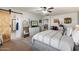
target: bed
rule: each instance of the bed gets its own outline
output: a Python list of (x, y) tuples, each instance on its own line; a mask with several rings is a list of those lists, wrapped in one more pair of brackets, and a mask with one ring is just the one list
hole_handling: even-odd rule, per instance
[(74, 47), (74, 43), (72, 38), (68, 36), (64, 35), (62, 35), (63, 31), (61, 30), (49, 30), (45, 31), (38, 33), (32, 37), (32, 43), (34, 44), (35, 41), (38, 41), (47, 45), (51, 47), (53, 47), (59, 50), (64, 51), (72, 51)]

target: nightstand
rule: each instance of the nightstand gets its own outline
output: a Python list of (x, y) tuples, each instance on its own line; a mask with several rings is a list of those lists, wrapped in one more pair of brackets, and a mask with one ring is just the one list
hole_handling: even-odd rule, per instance
[(74, 47), (74, 51), (79, 51), (79, 45), (76, 45), (75, 43)]

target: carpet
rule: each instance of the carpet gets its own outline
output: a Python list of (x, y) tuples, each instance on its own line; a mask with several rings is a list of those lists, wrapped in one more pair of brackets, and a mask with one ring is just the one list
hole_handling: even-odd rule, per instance
[(37, 41), (36, 40), (32, 46), (32, 39), (31, 38), (29, 39), (26, 38), (25, 40), (22, 40), (23, 42), (32, 47), (32, 51), (60, 51), (58, 49), (51, 47), (45, 44), (41, 43)]

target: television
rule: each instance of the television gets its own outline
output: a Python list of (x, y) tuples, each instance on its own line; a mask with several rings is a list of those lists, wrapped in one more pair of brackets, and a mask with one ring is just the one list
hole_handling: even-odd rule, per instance
[(37, 27), (38, 25), (38, 21), (34, 20), (32, 21), (31, 22), (31, 27)]

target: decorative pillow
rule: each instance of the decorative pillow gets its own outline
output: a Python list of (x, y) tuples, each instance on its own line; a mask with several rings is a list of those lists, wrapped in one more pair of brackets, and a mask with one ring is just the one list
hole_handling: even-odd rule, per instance
[(51, 30), (58, 30), (58, 27), (56, 26), (51, 26)]
[(69, 36), (73, 35), (72, 34), (73, 29), (70, 27), (68, 27), (66, 31), (66, 35)]
[(60, 24), (59, 27), (60, 30), (64, 30), (64, 28), (65, 30), (64, 25)]

